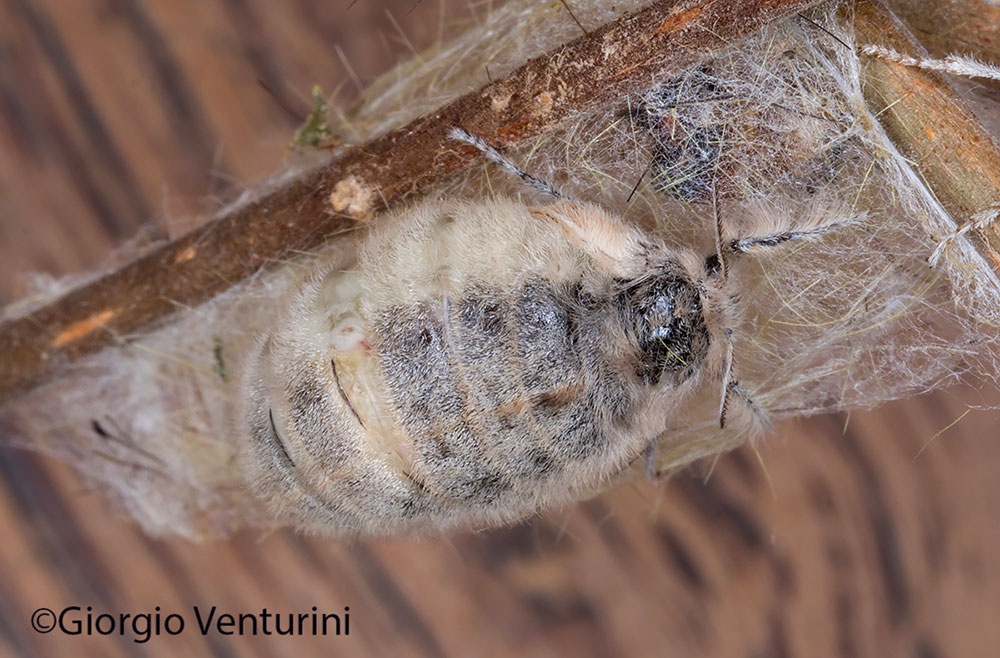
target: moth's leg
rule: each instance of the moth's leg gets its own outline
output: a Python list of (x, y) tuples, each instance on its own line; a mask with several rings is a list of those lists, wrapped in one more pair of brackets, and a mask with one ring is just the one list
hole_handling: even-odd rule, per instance
[(599, 206), (563, 200), (547, 206), (531, 209), (532, 214), (554, 221), (564, 230), (571, 241), (586, 252), (611, 273), (624, 278), (636, 276), (646, 264), (646, 255), (649, 249), (641, 233), (617, 220)]
[(645, 469), (647, 478), (652, 481), (658, 479), (659, 473), (656, 464), (656, 455), (658, 444), (658, 439), (654, 439), (650, 441), (645, 450), (644, 456), (645, 462)]
[(748, 391), (736, 380), (731, 380), (727, 386), (727, 390), (724, 397), (722, 420), (725, 426), (735, 427), (739, 430), (746, 431), (751, 437), (759, 435), (769, 427), (771, 423), (766, 410), (754, 401), (750, 396)]

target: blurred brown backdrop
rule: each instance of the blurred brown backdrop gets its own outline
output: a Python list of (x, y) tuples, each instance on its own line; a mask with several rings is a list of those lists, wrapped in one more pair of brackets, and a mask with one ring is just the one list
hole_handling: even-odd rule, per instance
[[(281, 532), (204, 545), (146, 537), (84, 490), (70, 467), (27, 452), (0, 448), (0, 653), (11, 656), (245, 656), (393, 655), (398, 656), (626, 656), (988, 656), (1000, 645), (1000, 540), (997, 413), (966, 409), (984, 402), (978, 392), (964, 388), (887, 406), (878, 411), (781, 424), (756, 454), (747, 448), (710, 463), (660, 485), (640, 483), (512, 529), (431, 540), (344, 544)], [(35, 270), (60, 275), (94, 267), (142, 227), (188, 224), (278, 168), (298, 119), (281, 106), (305, 114), (311, 84), (319, 82), (346, 103), (355, 91), (344, 58), (362, 82), (437, 37), (442, 20), (489, 10), (486, 3), (368, 0), (203, 0), (0, 0), (0, 303), (14, 300), (25, 291), (18, 275)], [(33, 633), (29, 617), (37, 607), (93, 606), (96, 612), (182, 612), (189, 623), (184, 634), (136, 644), (131, 637), (73, 637)], [(194, 604), (230, 612), (351, 610), (350, 637), (200, 637), (190, 611)]]

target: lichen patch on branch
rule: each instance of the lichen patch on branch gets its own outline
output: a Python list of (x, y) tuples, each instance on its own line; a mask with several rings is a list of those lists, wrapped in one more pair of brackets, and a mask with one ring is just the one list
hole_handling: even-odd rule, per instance
[(330, 204), (334, 212), (348, 215), (359, 220), (369, 220), (373, 215), (376, 193), (374, 189), (356, 176), (352, 175), (337, 182), (330, 196)]

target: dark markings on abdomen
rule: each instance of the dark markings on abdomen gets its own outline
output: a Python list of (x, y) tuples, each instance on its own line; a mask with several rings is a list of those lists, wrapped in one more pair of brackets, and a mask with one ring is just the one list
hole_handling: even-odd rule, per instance
[[(554, 284), (536, 276), (514, 291), (503, 291), (483, 285), (469, 285), (455, 302), (433, 300), (387, 309), (375, 321), (374, 342), (390, 399), (429, 474), (428, 486), (460, 500), (488, 504), (497, 501), (519, 481), (526, 487), (560, 472), (568, 462), (589, 458), (607, 448), (608, 433), (597, 424), (597, 418), (618, 416), (633, 405), (601, 353), (580, 356), (582, 350), (602, 352), (609, 337), (602, 335), (602, 316), (613, 311), (609, 302), (585, 311), (578, 298), (579, 284)], [(597, 412), (597, 406), (609, 402), (615, 408), (611, 414)], [(612, 386), (612, 391), (593, 391), (595, 383)]]
[(483, 438), (468, 421), (469, 403), (450, 362), (453, 357), (444, 340), (444, 306), (439, 302), (424, 302), (414, 305), (393, 307), (382, 314), (376, 326), (374, 339), (389, 394), (403, 427), (412, 439), (414, 446), (429, 474), (427, 486), (459, 500), (486, 503), (494, 500), (509, 486), (502, 473), (491, 471), (484, 457)]

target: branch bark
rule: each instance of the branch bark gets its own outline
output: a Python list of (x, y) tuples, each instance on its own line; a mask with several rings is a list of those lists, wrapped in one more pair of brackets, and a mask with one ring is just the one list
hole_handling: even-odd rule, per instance
[[(864, 99), (896, 146), (913, 164), (928, 186), (945, 208), (960, 225), (974, 214), (1000, 201), (1000, 150), (991, 136), (962, 102), (956, 98), (947, 82), (940, 74), (863, 56)], [(876, 44), (891, 47), (899, 52), (916, 56), (926, 56), (926, 51), (894, 14), (878, 0), (859, 0), (854, 7), (854, 19), (859, 45)], [(995, 223), (989, 230), (978, 232), (979, 247), (994, 265), (1000, 270), (1000, 228)]]
[(982, 0), (937, 0), (931, 3), (924, 0), (889, 0), (888, 4), (892, 10), (913, 32), (922, 44), (937, 58), (953, 53), (962, 53), (978, 56), (993, 61), (1000, 60), (1000, 5)]
[(506, 77), (446, 105), (438, 111), (365, 144), (347, 149), (341, 156), (233, 212), (216, 218), (203, 226), (25, 316), (0, 323), (0, 401), (38, 385), (70, 363), (101, 348), (127, 340), (129, 335), (156, 328), (178, 309), (198, 305), (296, 251), (313, 249), (331, 237), (411, 197), (422, 194), (479, 158), (471, 147), (458, 146), (446, 138), (447, 131), (456, 124), (503, 147), (551, 129), (567, 116), (648, 86), (655, 73), (680, 69), (779, 18), (807, 7), (816, 0), (704, 0), (693, 3), (664, 0), (609, 24), (524, 65)]

